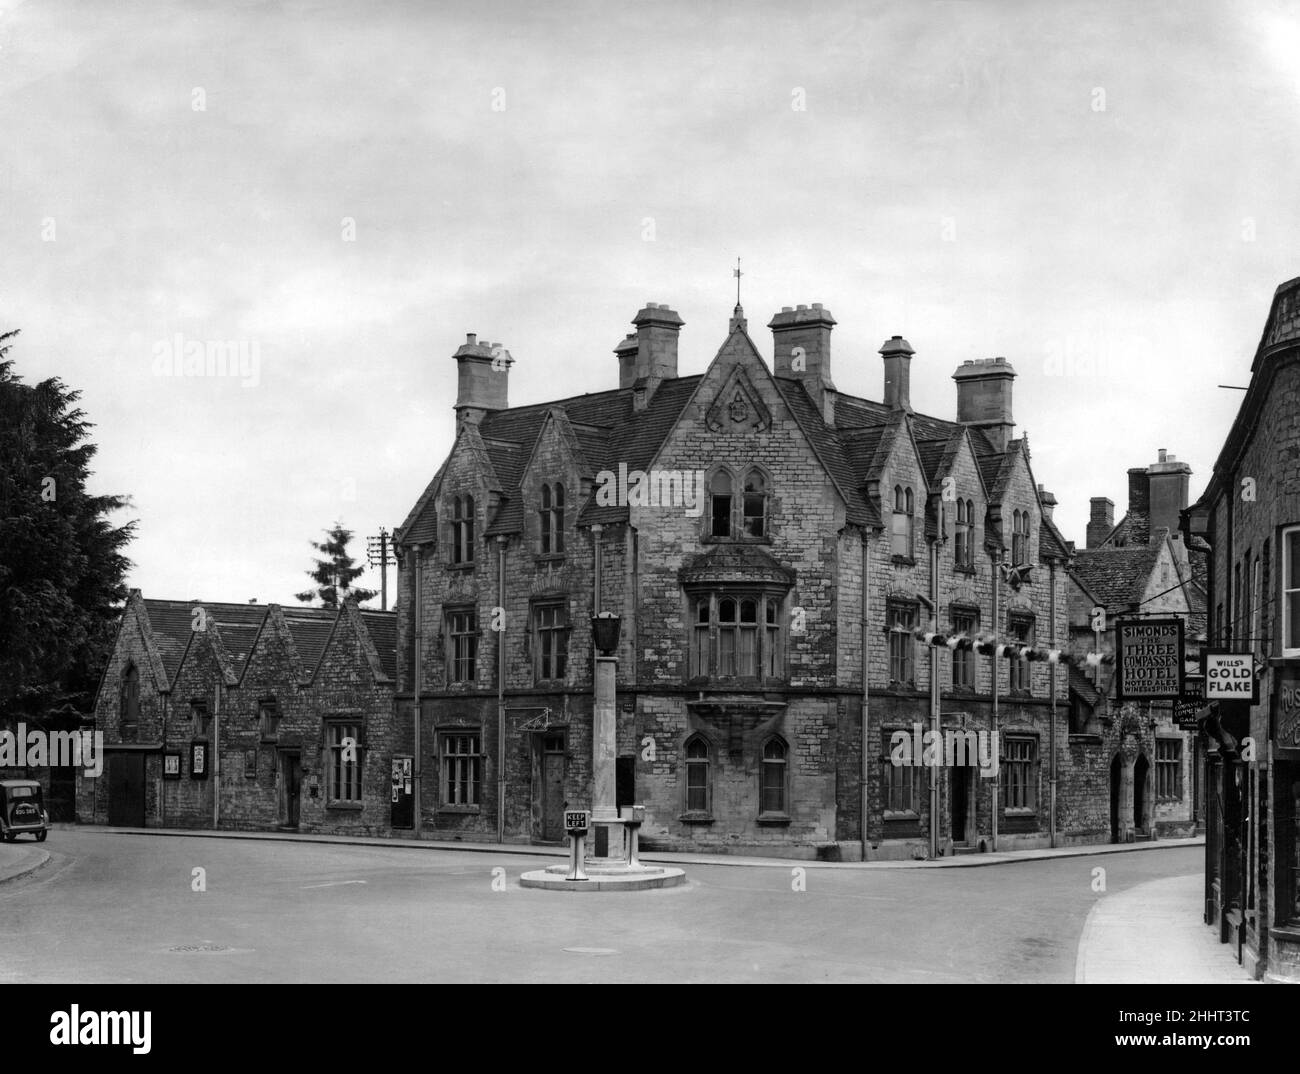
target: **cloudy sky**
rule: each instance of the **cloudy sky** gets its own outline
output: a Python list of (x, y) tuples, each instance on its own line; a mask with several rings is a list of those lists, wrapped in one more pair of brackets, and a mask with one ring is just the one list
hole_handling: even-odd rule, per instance
[[(841, 391), (881, 397), (880, 341), (900, 333), (914, 345), (912, 400), (918, 411), (954, 417), (953, 369), (965, 359), (1004, 355), (1016, 366), (1015, 415), (1066, 536), (1082, 543), (1090, 495), (1109, 495), (1123, 512), (1127, 467), (1151, 462), (1162, 447), (1191, 463), (1198, 495), (1242, 396), (1216, 384), (1245, 384), (1273, 289), (1300, 272), (1295, 237), (1300, 218), (1300, 19), (1285, 4), (751, 3), (168, 3), (0, 2), (0, 328), (23, 330), (11, 356), (28, 382), (56, 374), (81, 391), (99, 446), (95, 490), (131, 494), (139, 528), (130, 583), (157, 597), (292, 602), (309, 562), (308, 540), (337, 518), (362, 536), (399, 524), (452, 443), (456, 348), (470, 330), (511, 350), (511, 402), (533, 402), (617, 385), (614, 348), (645, 301), (668, 302), (684, 317), (680, 372), (702, 372), (725, 336), (739, 255), (751, 333), (770, 359), (767, 319), (782, 306), (821, 301), (836, 315), (833, 374)], [(158, 358), (179, 342), (236, 341), (257, 372), (221, 378), (163, 376)]]

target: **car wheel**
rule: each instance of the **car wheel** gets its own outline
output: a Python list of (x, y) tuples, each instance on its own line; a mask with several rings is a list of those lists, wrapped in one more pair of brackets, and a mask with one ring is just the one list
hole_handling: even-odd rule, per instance
[(36, 840), (39, 842), (45, 842), (48, 832), (45, 830), (36, 833)]
[(6, 842), (13, 842), (16, 838), (16, 833), (11, 831), (5, 831), (4, 834), (4, 838)]

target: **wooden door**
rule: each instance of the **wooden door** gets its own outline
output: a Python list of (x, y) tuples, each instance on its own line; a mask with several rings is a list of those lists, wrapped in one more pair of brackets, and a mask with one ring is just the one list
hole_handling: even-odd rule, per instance
[(108, 824), (117, 826), (143, 827), (145, 820), (145, 757), (142, 752), (113, 753), (109, 759), (109, 791)]
[(564, 838), (563, 813), (565, 803), (564, 786), (564, 736), (560, 734), (548, 734), (544, 737), (542, 761), (542, 839), (549, 842), (559, 842)]

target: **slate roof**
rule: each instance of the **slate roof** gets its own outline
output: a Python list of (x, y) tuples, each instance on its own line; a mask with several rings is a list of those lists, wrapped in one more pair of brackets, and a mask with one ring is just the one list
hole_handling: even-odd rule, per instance
[(144, 605), (158, 651), (163, 663), (168, 684), (173, 682), (192, 635), (194, 607), (201, 606), (204, 610), (209, 624), (216, 624), (228, 651), (236, 663), (235, 673), (242, 672), (242, 662), (247, 658), (248, 648), (244, 648), (241, 656), (238, 651), (245, 639), (249, 648), (268, 609), (266, 605), (144, 599)]
[(1093, 682), (1090, 674), (1072, 663), (1068, 669), (1068, 679), (1070, 691), (1080, 696), (1091, 708), (1095, 708), (1102, 696)]
[(396, 613), (392, 611), (371, 611), (362, 609), (361, 613), (364, 624), (376, 649), (384, 672), (391, 679), (396, 679)]
[[(164, 667), (168, 687), (174, 684), (181, 661), (191, 638), (194, 608), (203, 607), (209, 628), (217, 632), (231, 662), (231, 670), (241, 679), (249, 656), (270, 610), (270, 605), (166, 600), (146, 598), (143, 602), (155, 644)], [(309, 678), (319, 664), (337, 616), (334, 609), (286, 606), (282, 611), (305, 676)], [(396, 669), (396, 636), (395, 613), (362, 610), (363, 619), (385, 672), (392, 679)]]
[(1160, 552), (1160, 545), (1150, 546), (1078, 550), (1075, 555), (1073, 572), (1090, 592), (1109, 609), (1140, 601)]
[[(525, 518), (520, 485), (530, 455), (551, 409), (561, 410), (572, 427), (590, 477), (624, 463), (629, 470), (648, 470), (702, 379), (701, 374), (662, 380), (643, 412), (633, 411), (634, 388), (616, 389), (485, 413), (477, 429), (500, 484), (501, 500), (485, 529), (487, 537), (521, 532)], [(1000, 481), (1005, 485), (1015, 453), (1024, 448), (1024, 440), (1014, 441), (1000, 453), (984, 430), (923, 414), (896, 411), (881, 403), (841, 393), (835, 395), (835, 427), (827, 425), (819, 408), (799, 380), (773, 376), (773, 382), (846, 504), (846, 520), (856, 526), (881, 527), (880, 505), (868, 493), (868, 484), (879, 474), (896, 431), (908, 429), (917, 442), (928, 483), (932, 486), (951, 464), (962, 435), (968, 435), (986, 491), (993, 497)], [(436, 533), (435, 478), (402, 529), (402, 544), (433, 540)], [(626, 522), (627, 506), (600, 506), (591, 495), (577, 519), (580, 525)], [(1069, 548), (1054, 525), (1045, 516), (1040, 545), (1043, 555), (1069, 558)]]
[(300, 608), (282, 608), (285, 621), (302, 666), (304, 679), (310, 679), (315, 671), (330, 637), (337, 614), (332, 609)]

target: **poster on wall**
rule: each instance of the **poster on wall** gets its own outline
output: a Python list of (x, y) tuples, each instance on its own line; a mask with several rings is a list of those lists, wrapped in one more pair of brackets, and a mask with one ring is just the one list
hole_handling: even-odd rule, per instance
[(174, 780), (181, 778), (181, 771), (182, 755), (180, 751), (165, 751), (163, 759), (163, 779)]
[(208, 779), (207, 763), (208, 757), (208, 746), (206, 742), (192, 742), (190, 749), (190, 770), (192, 779)]
[(1116, 623), (1116, 695), (1119, 700), (1137, 701), (1178, 700), (1183, 694), (1184, 641), (1182, 619), (1122, 620)]

